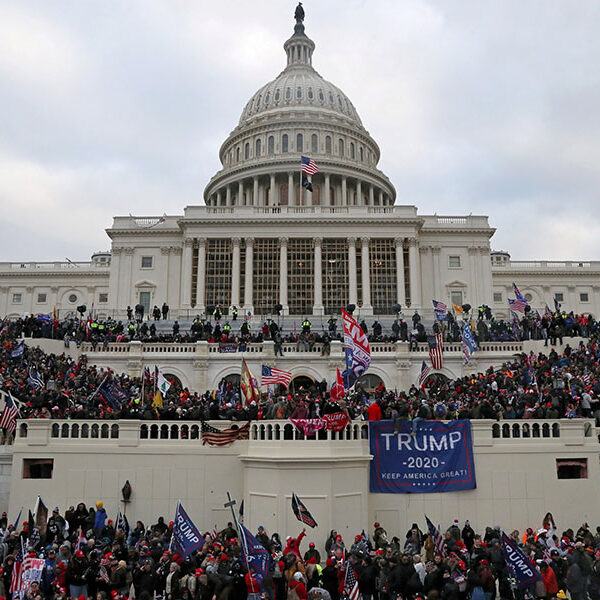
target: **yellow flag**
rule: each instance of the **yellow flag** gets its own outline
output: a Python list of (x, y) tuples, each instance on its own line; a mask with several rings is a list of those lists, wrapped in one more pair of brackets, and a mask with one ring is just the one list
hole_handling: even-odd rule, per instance
[(460, 306), (456, 304), (453, 304), (454, 311), (459, 314), (463, 313), (463, 308)]
[(152, 404), (152, 407), (156, 407), (161, 408), (163, 407), (163, 399), (161, 394), (159, 390), (157, 390)]

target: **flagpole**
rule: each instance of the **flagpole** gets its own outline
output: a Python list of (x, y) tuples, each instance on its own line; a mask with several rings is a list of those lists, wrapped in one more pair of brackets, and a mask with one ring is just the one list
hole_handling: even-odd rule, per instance
[(109, 373), (108, 371), (107, 373), (102, 381), (96, 390), (91, 396), (86, 399), (86, 404), (90, 402), (96, 395), (101, 387), (108, 377)]

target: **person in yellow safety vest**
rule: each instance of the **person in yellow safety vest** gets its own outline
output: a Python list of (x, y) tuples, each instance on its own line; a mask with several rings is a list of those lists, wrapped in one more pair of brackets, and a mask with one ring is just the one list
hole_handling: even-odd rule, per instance
[(238, 314), (238, 310), (236, 306), (234, 305), (231, 310), (232, 318), (233, 321), (237, 320)]
[(311, 323), (308, 319), (304, 319), (304, 320), (302, 323), (302, 328), (303, 332), (308, 333), (310, 332), (311, 328)]

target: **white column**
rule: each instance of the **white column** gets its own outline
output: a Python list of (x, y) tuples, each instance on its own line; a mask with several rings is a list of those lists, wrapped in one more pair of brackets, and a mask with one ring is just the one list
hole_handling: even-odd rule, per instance
[(314, 299), (313, 314), (318, 315), (323, 314), (324, 310), (322, 296), (322, 238), (314, 238)]
[(288, 172), (288, 206), (292, 206), (295, 204), (294, 199), (294, 185), (293, 174), (292, 172)]
[(397, 278), (397, 303), (401, 305), (404, 309), (406, 304), (405, 291), (404, 262), (403, 243), (403, 238), (399, 237), (395, 239), (396, 258)]
[(380, 190), (379, 193), (379, 205), (382, 206), (384, 205), (384, 195), (382, 190)]
[(239, 308), (240, 300), (240, 238), (234, 237), (236, 238), (232, 238), (232, 275), (231, 298), (231, 305)]
[(221, 206), (222, 196), (221, 190), (219, 190), (216, 195), (216, 206)]
[(477, 264), (476, 264), (478, 252), (478, 248), (474, 247), (468, 247), (470, 279), (468, 290), (468, 298), (463, 299), (464, 302), (471, 304), (473, 308), (475, 308), (480, 305), (479, 299), (478, 280)]
[(436, 245), (431, 247), (432, 254), (433, 278), (433, 289), (435, 297), (434, 299), (440, 301), (444, 301), (445, 303), (445, 298), (442, 298), (443, 294), (442, 285), (442, 280), (440, 268), (440, 259), (441, 247)]
[(369, 238), (363, 237), (361, 239), (362, 249), (361, 253), (362, 279), (362, 303), (361, 314), (368, 314), (372, 313), (370, 281), (370, 269), (369, 246)]
[(280, 271), (279, 294), (279, 302), (283, 308), (283, 314), (285, 315), (289, 313), (288, 300), (288, 279), (287, 250), (288, 238), (283, 237), (279, 239), (280, 255)]
[(346, 206), (348, 205), (347, 192), (347, 179), (344, 175), (344, 177), (342, 177), (342, 191), (341, 196), (342, 194), (341, 200), (341, 204), (342, 206)]
[(357, 198), (356, 201), (358, 206), (362, 206), (363, 205), (362, 196), (362, 184), (360, 180), (358, 180), (356, 186), (356, 194)]
[(357, 276), (356, 253), (356, 238), (350, 237), (348, 240), (348, 263), (349, 283), (348, 298), (350, 304), (357, 304)]
[(191, 309), (191, 285), (192, 263), (192, 258), (193, 238), (186, 238), (184, 241), (182, 267), (182, 281), (181, 279), (182, 292), (181, 296), (182, 300), (182, 308)]
[(242, 180), (240, 180), (238, 184), (238, 206), (242, 206), (243, 205), (244, 197), (244, 185)]
[(245, 272), (245, 281), (244, 312), (254, 312), (253, 307), (253, 248), (254, 238), (246, 238)]
[(258, 178), (256, 175), (253, 179), (253, 190), (252, 205), (254, 206), (258, 206), (259, 204), (259, 183)]
[(369, 206), (374, 206), (374, 186), (371, 184), (369, 188)]
[(331, 202), (330, 183), (330, 175), (326, 173), (325, 178), (324, 197), (321, 201), (321, 205), (324, 206), (330, 206)]
[(269, 205), (274, 206), (278, 204), (278, 200), (276, 198), (276, 190), (275, 175), (271, 174), (270, 178), (269, 195)]
[(206, 271), (206, 246), (207, 242), (206, 238), (198, 238), (198, 264), (197, 271), (196, 294), (196, 310), (202, 313), (205, 309), (205, 293)]
[(421, 273), (420, 258), (418, 244), (418, 240), (415, 238), (409, 238), (409, 255), (410, 277), (411, 305), (411, 309), (421, 308), (422, 304), (421, 297)]
[(229, 185), (227, 185), (226, 190), (226, 206), (230, 207), (231, 205), (231, 186)]
[(480, 255), (482, 282), (481, 303), (483, 303), (491, 305), (493, 301), (493, 293), (492, 270), (489, 248), (484, 246), (480, 247)]

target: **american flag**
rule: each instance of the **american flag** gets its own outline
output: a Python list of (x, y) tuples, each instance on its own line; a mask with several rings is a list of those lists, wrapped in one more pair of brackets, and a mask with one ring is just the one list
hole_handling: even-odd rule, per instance
[(217, 525), (215, 524), (212, 532), (212, 536), (211, 536), (214, 541), (217, 538), (218, 534), (217, 529)]
[(423, 361), (422, 364), (421, 371), (419, 376), (418, 383), (419, 387), (422, 387), (431, 371), (431, 368), (426, 365), (425, 361)]
[(433, 305), (435, 314), (437, 320), (445, 320), (447, 312), (447, 305), (441, 301), (432, 300)]
[(317, 165), (314, 160), (308, 157), (302, 156), (301, 159), (301, 171), (306, 174), (311, 175), (315, 174), (319, 169)]
[(109, 567), (111, 563), (111, 558), (106, 554), (100, 561), (99, 576), (104, 582), (109, 583), (110, 579), (108, 572), (107, 567)]
[(443, 363), (443, 342), (441, 333), (434, 336), (428, 336), (429, 354), (432, 365), (434, 369), (438, 370), (442, 369)]
[(287, 371), (282, 370), (267, 366), (268, 365), (262, 365), (262, 385), (282, 384), (286, 387), (288, 387), (291, 381), (292, 373)]
[(22, 573), (24, 552), (23, 541), (21, 537), (21, 548), (16, 555), (13, 567), (11, 582), (9, 590), (13, 595), (13, 598), (18, 598), (21, 596), (22, 582)]
[(519, 312), (524, 313), (527, 302), (519, 299), (508, 299), (508, 302), (510, 310), (514, 312)]
[(5, 429), (12, 434), (14, 434), (16, 427), (16, 420), (18, 415), (18, 411), (15, 405), (14, 400), (10, 394), (7, 394), (5, 398), (5, 407), (0, 418), (0, 427)]
[(435, 552), (445, 557), (445, 547), (444, 540), (440, 531), (439, 528), (435, 527), (428, 517), (425, 516), (429, 532), (434, 544)]
[(582, 381), (586, 384), (589, 384), (591, 380), (591, 375), (586, 369), (582, 377)]
[(526, 299), (521, 293), (519, 289), (513, 281), (513, 290), (515, 294), (516, 299), (521, 301), (527, 304), (527, 300)]
[(358, 582), (354, 568), (353, 568), (348, 561), (346, 564), (346, 569), (344, 585), (345, 596), (350, 600), (358, 600), (361, 596), (359, 589)]
[(250, 421), (241, 427), (234, 426), (221, 430), (211, 426), (207, 422), (203, 421), (201, 423), (201, 435), (203, 442), (203, 446), (207, 443), (212, 446), (224, 446), (229, 445), (238, 440), (249, 438)]
[(553, 318), (553, 314), (548, 305), (546, 303), (545, 305), (545, 309), (544, 314), (543, 316), (547, 318), (551, 319)]

